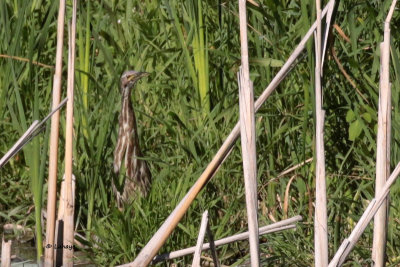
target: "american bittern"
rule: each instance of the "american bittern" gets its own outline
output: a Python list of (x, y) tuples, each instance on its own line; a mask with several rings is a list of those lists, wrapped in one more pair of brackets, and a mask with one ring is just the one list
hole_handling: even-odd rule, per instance
[(118, 207), (122, 208), (123, 204), (128, 202), (134, 199), (139, 191), (143, 196), (147, 195), (150, 188), (151, 180), (151, 174), (147, 165), (146, 161), (141, 159), (142, 155), (139, 144), (135, 114), (134, 113), (130, 96), (131, 90), (139, 79), (150, 74), (144, 72), (132, 71), (125, 71), (121, 77), (120, 82), (122, 98), (121, 108), (121, 112), (119, 116), (119, 128), (117, 145), (114, 152), (114, 173), (119, 174), (123, 158), (124, 156), (125, 163), (126, 175), (122, 195), (112, 180), (112, 188), (117, 199)]

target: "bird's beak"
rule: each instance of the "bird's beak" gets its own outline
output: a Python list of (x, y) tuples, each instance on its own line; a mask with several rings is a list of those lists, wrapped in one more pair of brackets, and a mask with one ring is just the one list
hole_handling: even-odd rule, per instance
[(136, 80), (143, 77), (150, 75), (150, 73), (144, 72), (138, 72), (133, 74), (128, 77), (128, 81)]

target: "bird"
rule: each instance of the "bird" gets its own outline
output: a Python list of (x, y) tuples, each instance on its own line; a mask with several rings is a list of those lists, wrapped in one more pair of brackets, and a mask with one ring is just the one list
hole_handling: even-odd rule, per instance
[(131, 90), (139, 79), (149, 75), (149, 73), (132, 70), (124, 72), (120, 78), (121, 100), (121, 111), (119, 117), (119, 124), (117, 144), (114, 151), (114, 158), (113, 167), (115, 175), (119, 175), (123, 159), (124, 161), (126, 173), (122, 193), (117, 188), (113, 179), (112, 182), (112, 188), (117, 200), (117, 205), (120, 210), (137, 196), (138, 193), (145, 197), (148, 195), (151, 184), (151, 173), (146, 161), (141, 159), (142, 155), (140, 148), (136, 120), (131, 99)]

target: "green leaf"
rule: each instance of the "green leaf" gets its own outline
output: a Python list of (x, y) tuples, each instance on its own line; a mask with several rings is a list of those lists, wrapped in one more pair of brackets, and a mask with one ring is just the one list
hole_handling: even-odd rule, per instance
[(346, 115), (346, 121), (350, 123), (351, 122), (355, 120), (355, 112), (354, 114), (353, 110), (348, 110), (347, 114)]
[(356, 138), (361, 135), (362, 129), (361, 124), (359, 120), (355, 120), (354, 122), (350, 124), (349, 131), (349, 140), (351, 141), (355, 141)]
[(369, 123), (372, 121), (372, 118), (370, 113), (366, 112), (367, 113), (362, 114), (362, 118)]

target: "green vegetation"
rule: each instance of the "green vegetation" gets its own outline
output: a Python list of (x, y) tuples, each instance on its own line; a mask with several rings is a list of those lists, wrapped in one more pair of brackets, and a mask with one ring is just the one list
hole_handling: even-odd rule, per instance
[[(78, 14), (74, 161), (74, 173), (77, 183), (75, 219), (78, 231), (89, 239), (91, 248), (86, 251), (94, 262), (102, 267), (131, 261), (185, 194), (211, 159), (238, 119), (238, 90), (236, 73), (240, 64), (239, 22), (236, 1), (198, 1), (194, 0), (128, 1), (79, 1)], [(330, 256), (348, 234), (374, 194), (377, 110), (379, 71), (379, 43), (383, 40), (382, 25), (391, 1), (340, 1), (333, 20), (349, 38), (349, 43), (334, 28), (329, 42), (324, 71), (324, 108), (326, 112), (325, 133)], [(313, 261), (314, 163), (306, 164), (289, 175), (275, 179), (280, 172), (313, 156), (314, 110), (314, 41), (310, 40), (297, 65), (256, 115), (259, 194), (259, 223), (263, 225), (301, 213), (305, 220), (294, 230), (263, 237), (260, 246), (263, 264), (270, 266), (310, 266)], [(4, 154), (35, 119), (43, 117), (50, 110), (53, 69), (5, 57), (16, 56), (50, 65), (55, 65), (56, 29), (58, 1), (39, 1), (8, 0), (0, 2), (0, 154)], [(256, 96), (260, 94), (294, 49), (315, 18), (314, 1), (266, 1), (258, 7), (248, 3), (250, 69)], [(195, 244), (202, 212), (208, 208), (211, 229), (217, 239), (243, 231), (246, 226), (246, 218), (241, 156), (238, 142), (231, 155), (204, 189), (161, 250), (166, 252)], [(119, 212), (111, 188), (113, 151), (117, 135), (118, 112), (120, 108), (119, 76), (126, 69), (144, 70), (152, 74), (138, 84), (132, 96), (138, 123), (141, 146), (153, 176), (153, 185), (148, 198), (139, 198), (131, 207)], [(37, 240), (41, 244), (39, 216), (46, 199), (48, 134), (48, 129), (0, 170), (0, 224), (15, 223), (35, 228)], [(392, 84), (392, 167), (400, 160), (400, 28), (400, 13), (396, 10), (392, 22), (391, 78)], [(391, 191), (391, 206), (387, 249), (389, 266), (397, 266), (400, 260), (399, 196), (400, 188), (398, 182)], [(369, 227), (350, 256), (347, 266), (363, 266), (369, 263), (373, 229)], [(224, 264), (237, 266), (249, 258), (246, 241), (219, 248), (219, 254)], [(61, 114), (59, 183), (63, 172), (65, 116), (64, 110)], [(354, 83), (355, 89), (338, 68), (334, 53)], [(174, 261), (180, 265), (191, 262), (191, 256)], [(67, 0), (67, 19), (71, 16), (71, 3)], [(293, 174), (288, 197), (284, 193)], [(66, 52), (64, 52), (64, 80), (66, 76)], [(284, 202), (289, 202), (288, 210), (283, 210)], [(66, 82), (62, 90), (66, 94)]]

